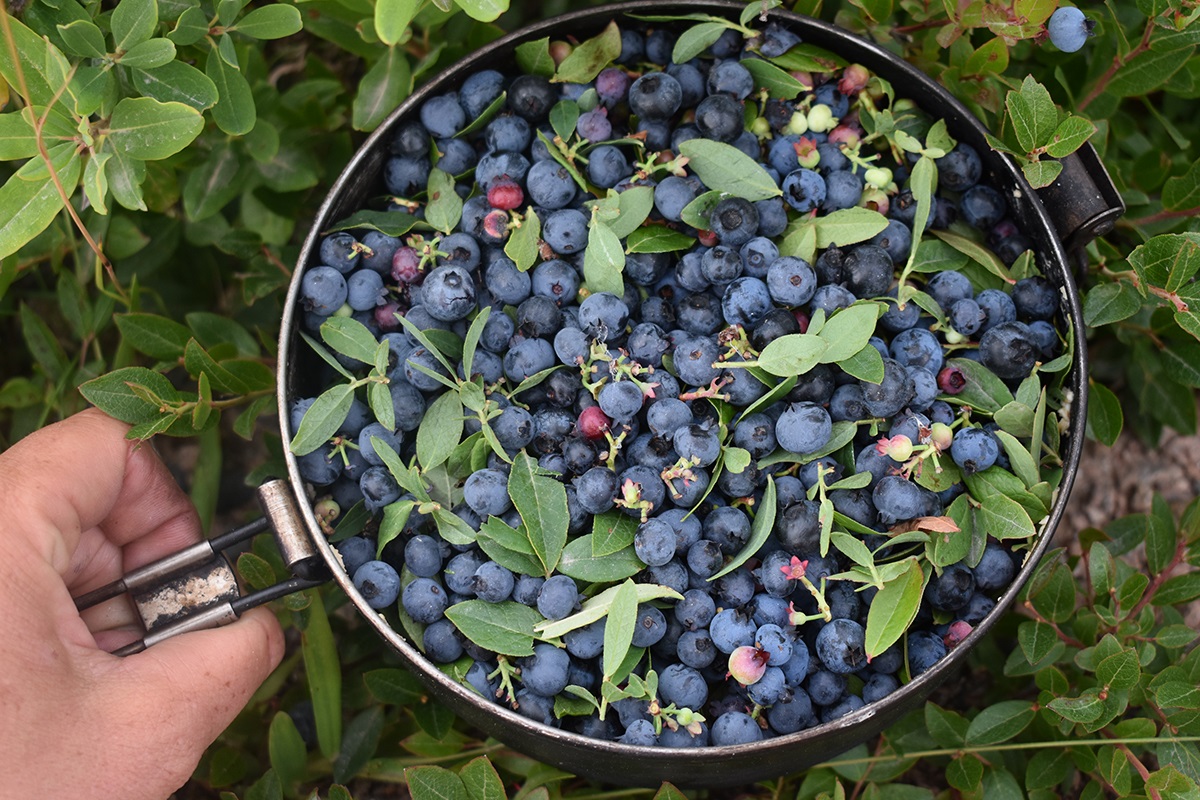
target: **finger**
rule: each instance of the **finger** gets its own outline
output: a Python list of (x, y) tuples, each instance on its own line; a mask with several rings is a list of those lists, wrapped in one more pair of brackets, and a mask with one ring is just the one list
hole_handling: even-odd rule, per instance
[(135, 735), (145, 736), (148, 750), (157, 741), (176, 739), (195, 751), (196, 757), (229, 725), (266, 678), (282, 659), (284, 648), (282, 631), (273, 613), (263, 607), (246, 612), (237, 622), (220, 628), (185, 633), (157, 644), (138, 654), (121, 659), (116, 671), (119, 675), (118, 691), (133, 699), (134, 707), (127, 712), (136, 717), (147, 715)]
[(86, 563), (71, 560), (83, 532), (98, 527), (117, 546), (140, 542), (127, 550), (125, 569), (150, 561), (197, 540), (200, 531), (194, 508), (150, 446), (124, 439), (128, 426), (92, 408), (32, 434), (13, 446), (0, 466), (0, 501), (9, 512), (29, 522), (15, 530), (69, 581)]

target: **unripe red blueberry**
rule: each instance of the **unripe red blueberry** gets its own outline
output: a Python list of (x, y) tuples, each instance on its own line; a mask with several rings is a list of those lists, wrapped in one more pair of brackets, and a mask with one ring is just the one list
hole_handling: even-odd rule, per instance
[(769, 656), (768, 652), (753, 646), (738, 646), (730, 655), (728, 665), (729, 675), (744, 686), (752, 685), (760, 680), (765, 673)]
[(508, 178), (503, 178), (494, 182), (488, 190), (487, 195), (488, 202), (494, 209), (505, 210), (511, 210), (519, 207), (524, 199), (523, 191), (518, 183)]
[(402, 247), (397, 249), (393, 256), (391, 274), (394, 280), (402, 284), (410, 284), (417, 283), (421, 275), (420, 266), (420, 256), (413, 247)]
[(962, 370), (956, 366), (947, 366), (940, 371), (937, 377), (937, 383), (940, 390), (947, 394), (956, 395), (963, 391), (966, 385), (966, 377)]
[(578, 427), (581, 434), (587, 439), (598, 439), (603, 438), (606, 432), (610, 429), (611, 421), (599, 406), (592, 406), (583, 410), (578, 421)]

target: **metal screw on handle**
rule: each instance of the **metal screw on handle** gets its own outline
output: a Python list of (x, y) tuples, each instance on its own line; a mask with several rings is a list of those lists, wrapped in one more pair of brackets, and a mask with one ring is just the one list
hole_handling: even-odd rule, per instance
[[(144, 637), (115, 651), (115, 655), (130, 655), (180, 633), (229, 624), (251, 609), (294, 592), (321, 585), (328, 577), (319, 556), (305, 532), (286, 482), (277, 479), (259, 487), (258, 496), (265, 517), (131, 571), (116, 581), (74, 599), (77, 609), (82, 610), (129, 592), (147, 633)], [(268, 529), (272, 530), (284, 562), (294, 576), (275, 585), (244, 596), (224, 551)]]

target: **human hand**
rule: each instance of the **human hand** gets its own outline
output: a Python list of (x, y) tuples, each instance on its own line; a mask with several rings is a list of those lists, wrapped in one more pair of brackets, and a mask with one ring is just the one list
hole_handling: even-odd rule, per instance
[(0, 456), (0, 504), (6, 521), (0, 537), (0, 735), (1, 786), (14, 797), (162, 800), (188, 780), (205, 749), (233, 719), (283, 656), (283, 635), (272, 612), (256, 608), (225, 628), (185, 633), (125, 659), (106, 652), (138, 638), (135, 612), (125, 595), (79, 613), (71, 597), (103, 586), (129, 571), (201, 539), (197, 512), (151, 447), (124, 439), (127, 426), (91, 409), (26, 437)]

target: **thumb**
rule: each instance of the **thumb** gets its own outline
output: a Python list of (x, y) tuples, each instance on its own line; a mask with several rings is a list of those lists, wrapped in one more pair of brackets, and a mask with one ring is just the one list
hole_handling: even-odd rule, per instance
[(166, 785), (162, 797), (170, 793), (189, 778), (207, 747), (231, 723), (265, 679), (280, 662), (284, 652), (283, 634), (274, 614), (264, 607), (247, 611), (239, 620), (221, 628), (189, 632), (166, 640), (138, 654), (120, 660), (111, 675), (109, 707), (124, 709), (127, 754), (139, 754), (138, 760), (146, 762), (144, 775), (158, 773)]

